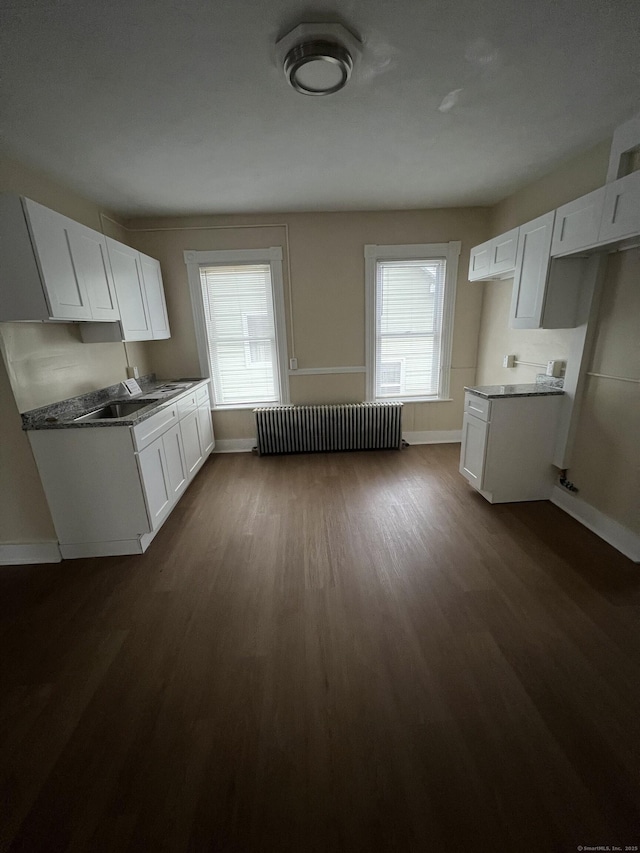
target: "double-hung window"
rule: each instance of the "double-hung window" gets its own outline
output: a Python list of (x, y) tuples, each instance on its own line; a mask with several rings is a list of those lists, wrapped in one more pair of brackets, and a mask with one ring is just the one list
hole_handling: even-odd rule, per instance
[(389, 246), (365, 245), (365, 259), (367, 306), (367, 394), (369, 400), (429, 401), (448, 398), (455, 290), (460, 242)]
[(282, 251), (279, 246), (270, 249), (202, 252), (184, 252), (187, 264), (201, 368), (212, 380), (214, 408), (237, 408), (288, 402), (287, 356), (282, 275)]

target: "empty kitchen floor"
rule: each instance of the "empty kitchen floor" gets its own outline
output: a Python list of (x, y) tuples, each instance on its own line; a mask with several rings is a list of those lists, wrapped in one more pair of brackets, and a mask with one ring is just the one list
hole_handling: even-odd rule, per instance
[(440, 445), (390, 452), (309, 455), (259, 459), (249, 454), (216, 456), (207, 463), (144, 556), (70, 561), (57, 565), (0, 568), (0, 730), (2, 781), (0, 851), (55, 851), (572, 851), (580, 846), (640, 843), (638, 771), (640, 736), (640, 569), (548, 502), (489, 506), (457, 473), (458, 445)]

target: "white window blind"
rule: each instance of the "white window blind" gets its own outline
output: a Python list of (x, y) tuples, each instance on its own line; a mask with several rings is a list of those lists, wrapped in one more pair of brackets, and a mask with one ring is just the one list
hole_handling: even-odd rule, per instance
[(389, 398), (438, 397), (440, 390), (441, 360), (444, 298), (447, 263), (445, 257), (428, 259), (376, 260), (375, 325), (375, 398), (380, 399)]
[(254, 404), (279, 402), (280, 396), (271, 266), (267, 264), (200, 265), (200, 274), (207, 341), (215, 405)]

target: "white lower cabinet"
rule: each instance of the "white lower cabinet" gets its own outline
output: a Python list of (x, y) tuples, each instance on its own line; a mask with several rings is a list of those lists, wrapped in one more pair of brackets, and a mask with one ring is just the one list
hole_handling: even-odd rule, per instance
[(176, 424), (138, 454), (140, 470), (151, 526), (154, 531), (158, 528), (170, 512), (176, 502), (188, 485), (190, 473), (195, 474), (195, 468), (189, 473), (185, 460), (180, 424)]
[(162, 436), (162, 440), (167, 466), (168, 483), (171, 494), (174, 501), (181, 495), (188, 485), (189, 479), (189, 473), (187, 469), (179, 424), (169, 430)]
[(156, 530), (161, 524), (169, 513), (174, 503), (174, 495), (170, 483), (167, 460), (164, 444), (164, 438), (159, 438), (138, 454), (141, 477), (152, 529)]
[(460, 467), (461, 472), (478, 490), (482, 488), (486, 447), (489, 425), (476, 417), (465, 414), (463, 420), (463, 428)]
[(558, 421), (564, 395), (521, 397), (499, 397), (491, 400), (466, 392), (459, 472), (491, 503), (543, 500), (549, 498), (557, 473), (552, 464)]
[(200, 437), (202, 445), (203, 454), (209, 454), (213, 449), (215, 445), (210, 409), (207, 395), (207, 401), (206, 405), (200, 405), (197, 411), (199, 424)]
[(180, 430), (182, 438), (187, 471), (190, 476), (199, 466), (203, 457), (202, 443), (200, 433), (200, 429), (198, 417), (198, 411), (194, 410), (180, 421)]
[[(207, 386), (203, 383), (194, 395), (193, 390), (160, 407), (159, 411), (138, 425), (107, 426), (98, 428), (35, 430), (28, 433), (64, 558), (143, 553), (213, 448), (214, 441), (207, 393), (201, 393)], [(181, 401), (202, 400), (201, 405), (180, 417)]]

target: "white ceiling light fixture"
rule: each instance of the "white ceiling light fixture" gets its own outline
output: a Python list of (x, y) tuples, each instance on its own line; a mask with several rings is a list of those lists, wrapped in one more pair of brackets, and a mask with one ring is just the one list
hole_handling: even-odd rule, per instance
[(354, 62), (361, 53), (361, 43), (350, 31), (340, 24), (301, 24), (277, 42), (276, 49), (287, 80), (294, 89), (302, 94), (316, 96), (321, 96), (335, 93), (344, 87), (350, 78), (354, 67)]

